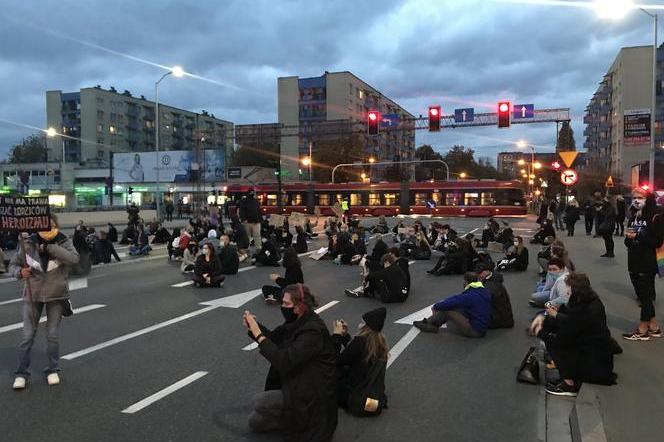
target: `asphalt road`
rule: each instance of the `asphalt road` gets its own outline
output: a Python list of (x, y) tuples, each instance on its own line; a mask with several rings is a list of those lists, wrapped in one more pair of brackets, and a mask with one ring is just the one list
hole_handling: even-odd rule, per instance
[[(0, 370), (6, 374), (0, 392), (2, 440), (13, 441), (207, 441), (272, 441), (279, 437), (251, 434), (246, 424), (253, 394), (262, 390), (269, 365), (258, 352), (241, 349), (251, 343), (241, 322), (242, 310), (249, 309), (270, 327), (281, 322), (280, 309), (264, 305), (261, 296), (233, 302), (227, 298), (261, 288), (275, 268), (250, 268), (228, 278), (222, 289), (196, 289), (191, 286), (173, 286), (186, 281), (175, 263), (168, 263), (159, 249), (150, 258), (95, 268), (88, 280), (88, 287), (72, 293), (74, 308), (91, 309), (63, 319), (61, 331), (62, 385), (48, 388), (40, 370), (46, 364), (44, 330), (40, 329), (33, 353), (33, 378), (24, 392), (10, 390), (21, 329), (4, 330), (20, 320), (20, 302), (10, 302), (19, 296), (19, 282), (0, 281)], [(516, 321), (515, 329), (492, 331), (483, 339), (471, 340), (443, 330), (436, 335), (418, 334), (392, 362), (386, 380), (390, 408), (378, 418), (358, 420), (342, 413), (334, 441), (430, 441), (536, 441), (542, 433), (542, 413), (539, 388), (515, 383), (516, 368), (532, 340), (524, 332), (533, 312), (525, 302), (538, 277), (534, 257), (537, 247), (531, 247), (531, 266), (527, 272), (506, 274), (506, 285), (511, 295)], [(328, 324), (341, 317), (352, 325), (361, 323), (361, 314), (379, 305), (374, 300), (346, 298), (342, 290), (359, 286), (359, 269), (302, 257), (305, 280), (326, 310), (320, 314)], [(421, 261), (411, 264), (412, 294), (405, 304), (389, 304), (385, 332), (391, 347), (412, 333), (411, 326), (394, 322), (462, 289), (461, 276), (432, 277), (425, 273), (435, 262)], [(134, 413), (122, 411), (183, 380), (185, 385)], [(460, 234), (482, 228), (485, 219), (451, 219)], [(531, 236), (536, 225), (524, 219), (509, 220), (518, 235)], [(599, 258), (591, 265), (603, 272)], [(311, 251), (323, 243), (311, 243)]]

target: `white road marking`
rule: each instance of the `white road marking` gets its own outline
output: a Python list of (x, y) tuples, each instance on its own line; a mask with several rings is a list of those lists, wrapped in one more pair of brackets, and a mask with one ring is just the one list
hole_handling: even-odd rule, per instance
[(205, 302), (198, 303), (201, 305), (211, 306), (216, 308), (219, 307), (223, 307), (238, 308), (258, 296), (262, 294), (262, 289), (257, 289), (249, 291)]
[[(100, 304), (92, 304), (82, 307), (73, 309), (73, 313), (76, 314), (83, 313), (89, 311), (95, 310), (101, 308), (106, 307), (106, 305)], [(0, 334), (8, 332), (14, 330), (20, 329), (23, 327), (23, 323), (21, 322), (1, 327), (0, 328)], [(39, 322), (42, 323), (46, 321), (48, 317), (44, 316), (40, 318)]]
[(17, 279), (15, 278), (0, 278), (0, 283), (8, 283), (17, 281)]
[[(317, 314), (322, 312), (334, 306), (340, 302), (341, 301), (334, 300), (336, 301), (331, 301), (324, 305), (316, 309), (315, 311)], [(243, 351), (251, 351), (257, 348), (258, 347), (258, 343), (254, 342), (242, 348)]]
[(238, 273), (247, 271), (252, 270), (258, 268), (254, 265), (249, 266), (243, 267), (238, 269)]
[(186, 281), (179, 283), (177, 283), (170, 286), (173, 287), (179, 288), (188, 286), (194, 284), (194, 281), (192, 280), (188, 281)]
[(475, 232), (480, 229), (478, 228), (476, 228), (466, 233), (467, 234), (465, 235), (470, 234)]
[(411, 265), (415, 263), (417, 261), (414, 260), (412, 260), (407, 263), (410, 265)]
[(394, 323), (399, 324), (412, 325), (414, 321), (423, 319), (427, 317), (431, 316), (431, 311), (432, 305), (431, 305), (398, 320)]
[(0, 305), (5, 305), (22, 301), (24, 299), (22, 298), (18, 298), (10, 300), (0, 302)]
[(208, 374), (206, 371), (199, 371), (181, 380), (134, 404), (123, 410), (122, 413), (131, 414), (135, 413), (164, 398), (178, 390), (179, 390)]
[(415, 327), (411, 327), (411, 329), (391, 348), (388, 356), (387, 367), (388, 369), (392, 363), (396, 360), (405, 349), (419, 334), (420, 330)]

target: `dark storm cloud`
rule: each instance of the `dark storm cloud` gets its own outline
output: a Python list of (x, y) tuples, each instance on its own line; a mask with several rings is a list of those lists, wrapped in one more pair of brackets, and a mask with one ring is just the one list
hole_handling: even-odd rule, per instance
[[(45, 125), (45, 90), (73, 91), (98, 84), (153, 99), (155, 82), (164, 70), (81, 44), (78, 40), (167, 66), (180, 64), (193, 73), (235, 87), (229, 88), (189, 78), (166, 80), (159, 92), (164, 102), (196, 111), (206, 109), (221, 118), (240, 123), (276, 121), (276, 77), (286, 75), (315, 76), (326, 70), (350, 70), (416, 114), (425, 113), (427, 105), (440, 102), (447, 112), (470, 105), (487, 112), (499, 98), (536, 103), (538, 107), (572, 107), (578, 147), (582, 145), (582, 111), (621, 46), (650, 43), (648, 24), (634, 13), (620, 23), (601, 22), (586, 10), (492, 2), (488, 0), (440, 1), (254, 1), (171, 1), (159, 0), (102, 2), (69, 0), (56, 2), (11, 2), (0, 19), (0, 82), (0, 118), (40, 127)], [(418, 143), (429, 142), (442, 149), (456, 143), (477, 146), (481, 153), (492, 156), (502, 146), (523, 137), (545, 149), (556, 140), (552, 127), (514, 127), (507, 132), (488, 129), (453, 131), (434, 136), (418, 132)], [(1, 124), (0, 129), (0, 157), (4, 157), (10, 145), (33, 131)]]

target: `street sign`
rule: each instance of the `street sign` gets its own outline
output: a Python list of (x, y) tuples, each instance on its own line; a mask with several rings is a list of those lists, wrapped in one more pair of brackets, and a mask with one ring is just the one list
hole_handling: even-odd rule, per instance
[(564, 152), (560, 152), (558, 153), (560, 157), (563, 161), (566, 167), (569, 168), (571, 167), (574, 161), (578, 155), (578, 151), (566, 151)]
[(517, 104), (513, 106), (513, 119), (523, 119), (534, 118), (534, 104)]
[(566, 169), (561, 172), (560, 179), (562, 184), (567, 186), (571, 186), (575, 184), (578, 180), (578, 176), (577, 172), (573, 169)]
[(381, 117), (381, 128), (396, 128), (399, 126), (400, 118), (399, 114), (383, 114)]
[(605, 187), (609, 188), (613, 188), (614, 187), (614, 183), (612, 177), (613, 176), (609, 176), (606, 181), (605, 186)]
[(240, 179), (242, 176), (242, 171), (240, 167), (229, 167), (228, 170), (228, 175), (227, 175), (229, 179)]
[(624, 110), (623, 141), (625, 145), (644, 144), (650, 143), (651, 116), (650, 109), (633, 109), (633, 110)]
[(454, 119), (456, 123), (463, 123), (470, 122), (474, 121), (474, 108), (463, 108), (461, 109), (455, 109), (454, 115)]

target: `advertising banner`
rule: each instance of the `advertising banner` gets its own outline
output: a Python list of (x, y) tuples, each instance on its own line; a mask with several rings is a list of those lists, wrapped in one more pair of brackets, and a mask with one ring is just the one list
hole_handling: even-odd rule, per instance
[(4, 197), (0, 196), (0, 231), (23, 232), (32, 233), (42, 231), (47, 231), (51, 229), (50, 218), (50, 208), (47, 196), (41, 197)]
[(638, 109), (634, 110), (624, 110), (624, 145), (645, 144), (650, 143), (651, 116), (650, 109)]
[[(157, 181), (157, 167), (159, 167), (159, 179), (163, 182), (184, 183), (193, 182), (192, 167), (193, 151), (161, 151), (154, 152), (118, 153), (113, 156), (113, 175), (115, 183), (148, 183)], [(194, 164), (193, 170), (201, 170), (205, 181), (216, 182), (225, 180), (225, 152), (221, 150), (205, 150), (201, 165)]]

